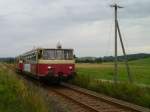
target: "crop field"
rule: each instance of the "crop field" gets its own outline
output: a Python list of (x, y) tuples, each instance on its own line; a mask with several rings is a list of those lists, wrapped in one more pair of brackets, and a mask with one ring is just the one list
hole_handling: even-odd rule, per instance
[[(103, 63), (101, 64), (76, 64), (77, 70), (77, 74), (81, 76), (89, 77), (92, 80), (113, 80), (114, 73), (113, 70), (114, 72), (114, 67), (113, 63)], [(143, 59), (134, 61), (130, 61), (129, 63), (130, 67), (130, 71), (132, 76), (135, 83), (143, 85), (150, 85), (150, 58), (147, 58)], [(121, 81), (128, 81), (127, 73), (126, 70), (125, 66), (122, 61), (122, 63), (119, 63), (119, 67), (118, 80)]]

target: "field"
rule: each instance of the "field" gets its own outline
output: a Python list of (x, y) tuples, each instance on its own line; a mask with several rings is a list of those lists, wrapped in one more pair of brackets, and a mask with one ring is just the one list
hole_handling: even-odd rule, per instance
[[(113, 80), (114, 73), (113, 70), (114, 72), (114, 67), (113, 63), (105, 63), (101, 64), (76, 64), (77, 70), (77, 74), (84, 76), (86, 76), (90, 77), (91, 80)], [(147, 59), (143, 59), (129, 62), (130, 66), (131, 75), (132, 75), (134, 82), (135, 83), (137, 83), (143, 85), (150, 85), (150, 58), (145, 58)], [(128, 81), (127, 73), (125, 67), (126, 66), (122, 63), (119, 63), (119, 67), (118, 80), (121, 81)]]
[(77, 76), (71, 81), (69, 82), (71, 83), (82, 87), (88, 89), (101, 93), (108, 95), (112, 97), (120, 99), (137, 104), (138, 105), (144, 106), (148, 108), (150, 108), (150, 64), (150, 58), (147, 58), (143, 59), (134, 61), (130, 61), (131, 74), (132, 74), (134, 82), (133, 83), (129, 83), (126, 71), (124, 66), (123, 63), (119, 63), (119, 73), (118, 77), (119, 83), (112, 83), (113, 81), (113, 72), (114, 68), (113, 67), (113, 63), (93, 64), (76, 64), (77, 70)]

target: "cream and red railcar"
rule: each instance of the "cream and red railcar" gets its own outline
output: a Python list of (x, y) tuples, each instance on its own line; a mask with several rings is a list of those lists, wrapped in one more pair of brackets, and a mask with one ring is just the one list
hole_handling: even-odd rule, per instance
[(20, 72), (30, 73), (33, 76), (42, 79), (49, 79), (53, 81), (58, 80), (68, 79), (72, 78), (75, 74), (75, 63), (73, 53), (73, 49), (60, 49), (62, 48), (54, 49), (47, 49), (39, 48), (25, 53), (17, 57), (17, 70)]

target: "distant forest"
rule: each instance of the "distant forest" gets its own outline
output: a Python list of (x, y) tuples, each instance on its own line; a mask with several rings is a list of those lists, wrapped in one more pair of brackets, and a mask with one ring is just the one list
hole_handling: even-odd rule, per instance
[[(76, 63), (96, 63), (109, 62), (113, 62), (114, 60), (114, 56), (106, 56), (102, 57), (76, 57)], [(136, 54), (131, 54), (127, 55), (127, 57), (129, 61), (134, 60), (136, 60), (150, 57), (150, 54), (143, 53), (140, 53)], [(119, 62), (124, 61), (124, 56), (118, 56), (118, 61), (121, 61)]]
[[(103, 57), (75, 57), (76, 64), (77, 63), (98, 63), (109, 62), (113, 62), (114, 60), (114, 56), (105, 56)], [(150, 57), (150, 54), (142, 53), (138, 53), (140, 54), (133, 54), (127, 55), (127, 57), (129, 61), (134, 60), (136, 60)], [(0, 58), (0, 62), (14, 63), (15, 62), (15, 58), (11, 57), (6, 57), (8, 58)], [(118, 56), (118, 61), (124, 61), (124, 56)]]
[(14, 63), (16, 59), (13, 57), (5, 57), (7, 58), (3, 57), (5, 58), (0, 58), (0, 62), (13, 63)]

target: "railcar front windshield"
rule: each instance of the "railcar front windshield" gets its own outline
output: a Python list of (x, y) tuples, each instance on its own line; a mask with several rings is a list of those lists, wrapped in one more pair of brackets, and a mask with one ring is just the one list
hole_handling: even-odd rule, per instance
[(63, 50), (65, 49), (44, 49), (43, 52), (43, 57), (42, 55), (43, 59), (47, 60), (51, 59), (49, 60), (72, 60), (73, 58), (73, 50), (67, 49)]

